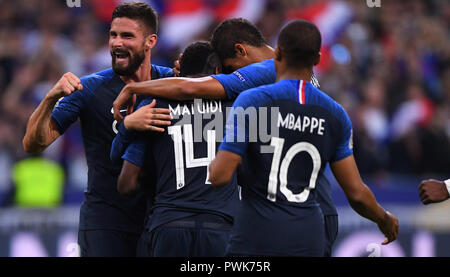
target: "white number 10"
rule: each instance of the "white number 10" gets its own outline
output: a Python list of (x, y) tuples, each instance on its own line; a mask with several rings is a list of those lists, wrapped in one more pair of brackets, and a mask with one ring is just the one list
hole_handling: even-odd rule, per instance
[[(274, 202), (276, 201), (276, 197), (278, 184), (278, 177), (280, 180), (280, 190), (290, 202), (302, 203), (306, 201), (310, 193), (310, 190), (315, 188), (318, 175), (321, 165), (321, 158), (319, 152), (315, 146), (308, 142), (300, 142), (292, 146), (287, 152), (281, 164), (281, 169), (280, 164), (281, 156), (284, 145), (285, 139), (282, 138), (272, 137), (271, 144), (274, 148), (274, 156), (272, 162), (268, 186), (268, 199)], [(293, 158), (299, 153), (305, 151), (311, 156), (313, 163), (313, 168), (310, 180), (309, 181), (309, 186), (305, 188), (300, 194), (294, 194), (291, 190), (287, 188), (288, 181), (287, 180), (289, 166)]]
[[(216, 135), (214, 130), (207, 130), (207, 157), (201, 158), (194, 158), (194, 152), (193, 129), (192, 124), (187, 124), (183, 125), (183, 129), (185, 145), (186, 159), (186, 168), (193, 168), (206, 166), (206, 177), (205, 184), (210, 184), (209, 179), (209, 164), (214, 160), (216, 151)], [(172, 126), (168, 128), (169, 135), (171, 135), (174, 142), (175, 163), (176, 171), (176, 178), (177, 190), (181, 189), (185, 186), (184, 165), (183, 147), (182, 126)]]

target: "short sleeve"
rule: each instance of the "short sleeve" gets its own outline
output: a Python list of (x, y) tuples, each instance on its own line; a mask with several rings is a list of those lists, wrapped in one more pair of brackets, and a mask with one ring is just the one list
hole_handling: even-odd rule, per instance
[(335, 154), (332, 158), (332, 162), (336, 162), (353, 155), (353, 135), (352, 124), (346, 112), (341, 107), (341, 114), (340, 118), (342, 125)]
[(158, 79), (163, 78), (174, 77), (174, 73), (172, 69), (172, 68), (165, 67), (152, 64), (152, 79)]
[(86, 77), (81, 78), (81, 82), (83, 86), (83, 90), (76, 91), (69, 95), (59, 100), (55, 106), (51, 118), (56, 124), (60, 133), (63, 134), (71, 124), (75, 122), (84, 108), (86, 104), (92, 96), (95, 90), (99, 87), (103, 80), (100, 76), (95, 76), (91, 75)]
[(222, 84), (229, 99), (236, 99), (238, 95), (242, 92), (246, 90), (264, 85), (271, 84), (276, 81), (276, 73), (274, 64), (274, 60), (267, 60), (262, 62), (249, 65), (238, 70), (231, 74), (224, 74), (212, 75), (212, 77), (219, 81)]
[(127, 148), (125, 152), (122, 157), (122, 159), (128, 161), (133, 164), (140, 167), (144, 167), (146, 158), (147, 144), (148, 136), (144, 135), (145, 134), (140, 134)]

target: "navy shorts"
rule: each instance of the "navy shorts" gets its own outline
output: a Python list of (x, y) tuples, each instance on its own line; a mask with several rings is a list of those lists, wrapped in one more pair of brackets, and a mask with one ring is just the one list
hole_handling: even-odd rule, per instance
[(332, 255), (332, 248), (335, 241), (337, 237), (338, 231), (338, 215), (326, 215), (325, 217), (324, 215), (325, 235), (325, 250), (324, 257), (331, 257)]
[(79, 230), (78, 235), (78, 243), (80, 247), (80, 253), (81, 257), (136, 257), (138, 242), (140, 235), (124, 232), (112, 230), (87, 230), (85, 231)]
[(148, 229), (145, 229), (141, 235), (138, 241), (137, 252), (137, 257), (152, 257), (151, 237), (151, 234)]
[(187, 218), (170, 222), (158, 227), (151, 232), (151, 251), (150, 255), (154, 257), (223, 257), (229, 240), (232, 224), (221, 217), (212, 215), (207, 215), (203, 214), (201, 215)]
[(325, 237), (324, 216), (320, 208), (316, 206), (305, 208), (298, 210), (294, 220), (292, 218), (273, 215), (272, 219), (268, 221), (267, 217), (260, 216), (256, 216), (254, 212), (244, 206), (240, 208), (231, 236), (229, 247), (226, 254), (231, 257), (251, 257), (258, 256), (265, 257), (269, 256), (316, 257), (323, 257), (325, 250)]

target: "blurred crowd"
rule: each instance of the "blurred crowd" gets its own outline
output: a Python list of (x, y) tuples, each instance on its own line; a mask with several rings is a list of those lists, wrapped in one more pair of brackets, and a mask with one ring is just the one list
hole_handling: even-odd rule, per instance
[[(369, 8), (364, 0), (343, 1), (352, 9), (351, 18), (337, 34), (336, 39), (327, 47), (325, 55), (326, 66), (318, 68), (317, 72), (322, 89), (345, 107), (353, 122), (355, 156), (361, 172), (366, 178), (382, 178), (398, 174), (410, 176), (429, 177), (437, 176), (448, 177), (450, 173), (450, 50), (449, 30), (450, 18), (450, 2), (445, 0), (420, 1), (381, 0), (381, 8)], [(101, 6), (105, 1), (81, 0), (82, 8), (68, 8), (64, 0), (0, 0), (0, 195), (5, 195), (14, 190), (14, 164), (30, 157), (23, 151), (22, 142), (28, 118), (47, 92), (65, 72), (72, 72), (80, 77), (110, 67), (111, 60), (107, 44), (111, 9)], [(75, 125), (60, 139), (45, 152), (44, 157), (57, 162), (63, 168), (66, 175), (66, 190), (82, 191), (86, 185), (86, 168), (79, 126)], [(275, 46), (278, 32), (285, 22), (291, 18), (295, 12), (321, 1), (299, 0), (268, 0), (252, 2), (265, 6), (261, 14), (253, 20), (271, 45)], [(185, 45), (180, 42), (178, 46), (160, 43), (152, 53), (152, 62), (169, 67)], [(215, 18), (194, 35), (192, 39), (208, 39), (220, 19)], [(155, 4), (163, 20), (166, 15), (161, 3), (170, 1), (148, 1)], [(9, 204), (6, 196), (0, 199), (0, 206)], [(164, 38), (165, 34), (161, 32), (159, 37)]]

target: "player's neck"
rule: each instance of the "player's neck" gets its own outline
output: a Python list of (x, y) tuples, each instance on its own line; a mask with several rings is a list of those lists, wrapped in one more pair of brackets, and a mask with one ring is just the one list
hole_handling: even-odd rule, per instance
[(263, 61), (269, 59), (273, 59), (275, 55), (275, 51), (273, 48), (266, 44), (265, 44), (261, 47), (256, 48), (257, 50), (258, 61)]
[(312, 77), (313, 71), (314, 70), (305, 68), (303, 69), (295, 69), (287, 68), (284, 70), (280, 70), (280, 72), (277, 72), (277, 77), (276, 81), (284, 80), (289, 79), (303, 80), (309, 82), (311, 82), (310, 81)]
[(144, 60), (141, 65), (135, 73), (134, 75), (130, 76), (120, 76), (120, 77), (125, 84), (127, 84), (135, 82), (141, 82), (151, 80), (151, 62), (150, 55), (148, 55)]

